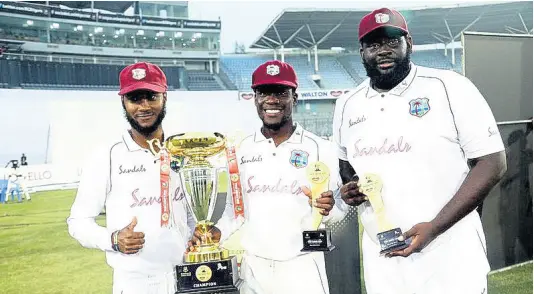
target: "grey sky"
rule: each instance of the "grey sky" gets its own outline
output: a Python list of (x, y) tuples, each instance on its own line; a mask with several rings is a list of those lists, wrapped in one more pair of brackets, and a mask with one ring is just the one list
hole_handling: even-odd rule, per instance
[(489, 1), (381, 1), (380, 4), (370, 1), (263, 1), (259, 0), (251, 1), (201, 1), (198, 0), (189, 2), (189, 17), (193, 19), (216, 20), (220, 18), (222, 23), (221, 40), (221, 46), (223, 53), (228, 53), (233, 51), (235, 41), (244, 43), (247, 48), (268, 26), (275, 18), (279, 14), (285, 9), (292, 8), (316, 8), (320, 9), (337, 8), (347, 8), (367, 10), (371, 10), (382, 7), (387, 7), (399, 9), (433, 7), (453, 6), (480, 3), (489, 3)]

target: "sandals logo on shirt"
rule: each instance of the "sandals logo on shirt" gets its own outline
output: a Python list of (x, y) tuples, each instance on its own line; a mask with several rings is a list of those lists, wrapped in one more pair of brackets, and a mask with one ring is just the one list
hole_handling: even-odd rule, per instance
[(410, 108), (410, 114), (417, 117), (421, 117), (423, 116), (430, 111), (429, 100), (428, 98), (416, 98), (418, 99), (414, 99), (409, 102)]
[(309, 154), (307, 152), (300, 150), (293, 150), (291, 153), (290, 160), (290, 164), (295, 167), (298, 168), (302, 168), (307, 167)]
[(146, 170), (142, 163), (140, 166), (135, 165), (132, 167), (123, 167), (123, 165), (120, 165), (119, 168), (119, 175), (123, 174), (138, 173), (146, 172)]

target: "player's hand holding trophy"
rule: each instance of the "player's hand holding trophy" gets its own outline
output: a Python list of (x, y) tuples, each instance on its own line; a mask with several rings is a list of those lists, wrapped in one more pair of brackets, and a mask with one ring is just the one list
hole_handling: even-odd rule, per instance
[(325, 228), (319, 228), (322, 222), (323, 216), (320, 212), (320, 208), (315, 207), (316, 200), (320, 198), (322, 193), (328, 191), (330, 178), (330, 171), (327, 165), (322, 162), (318, 161), (307, 166), (306, 175), (311, 185), (312, 217), (312, 230), (303, 231), (303, 245), (302, 252), (325, 251), (331, 251), (336, 247), (331, 244), (331, 231)]
[(387, 217), (384, 203), (382, 197), (382, 192), (383, 184), (379, 175), (376, 174), (366, 173), (360, 183), (362, 192), (368, 197), (369, 203), (373, 210), (373, 212), (378, 229), (378, 233), (374, 232), (381, 248), (380, 255), (384, 255), (393, 251), (401, 250), (409, 246), (408, 245), (407, 241), (398, 239), (403, 235), (401, 229), (392, 225)]

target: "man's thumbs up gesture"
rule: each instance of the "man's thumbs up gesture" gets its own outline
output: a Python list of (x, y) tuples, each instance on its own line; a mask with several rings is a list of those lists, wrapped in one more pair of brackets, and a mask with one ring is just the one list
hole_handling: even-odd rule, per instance
[(130, 221), (132, 222), (118, 232), (117, 234), (118, 243), (118, 247), (120, 252), (126, 254), (134, 254), (138, 252), (142, 248), (145, 242), (144, 237), (144, 233), (140, 232), (134, 232), (134, 229), (137, 224), (137, 218), (135, 217)]

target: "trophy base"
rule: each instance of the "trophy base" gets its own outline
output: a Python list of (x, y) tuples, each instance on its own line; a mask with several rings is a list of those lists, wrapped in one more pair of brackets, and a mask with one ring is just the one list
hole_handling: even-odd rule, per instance
[(202, 246), (198, 247), (199, 251), (191, 252), (185, 254), (185, 263), (195, 263), (204, 262), (217, 261), (229, 258), (229, 252), (227, 249), (217, 248), (217, 246), (212, 245), (210, 246)]
[(405, 239), (404, 241), (399, 241), (398, 239), (402, 234), (401, 228), (396, 228), (394, 229), (379, 233), (377, 235), (381, 248), (380, 255), (384, 255), (393, 251), (400, 250), (404, 249), (409, 246)]
[(306, 252), (327, 251), (331, 251), (336, 248), (331, 243), (331, 232), (325, 228), (320, 230), (306, 231), (303, 232), (303, 249), (301, 249), (301, 252)]
[(233, 256), (234, 257), (216, 261), (186, 264), (176, 266), (177, 292), (175, 293), (223, 293), (234, 292), (238, 293), (241, 285), (242, 281), (239, 277), (237, 262), (237, 257)]
[(205, 290), (200, 289), (182, 290), (174, 293), (177, 294), (184, 293), (199, 294), (220, 293), (232, 293), (239, 294), (240, 289), (241, 285), (243, 282), (243, 280), (239, 279), (235, 286), (227, 286), (215, 287), (208, 289), (203, 289)]

